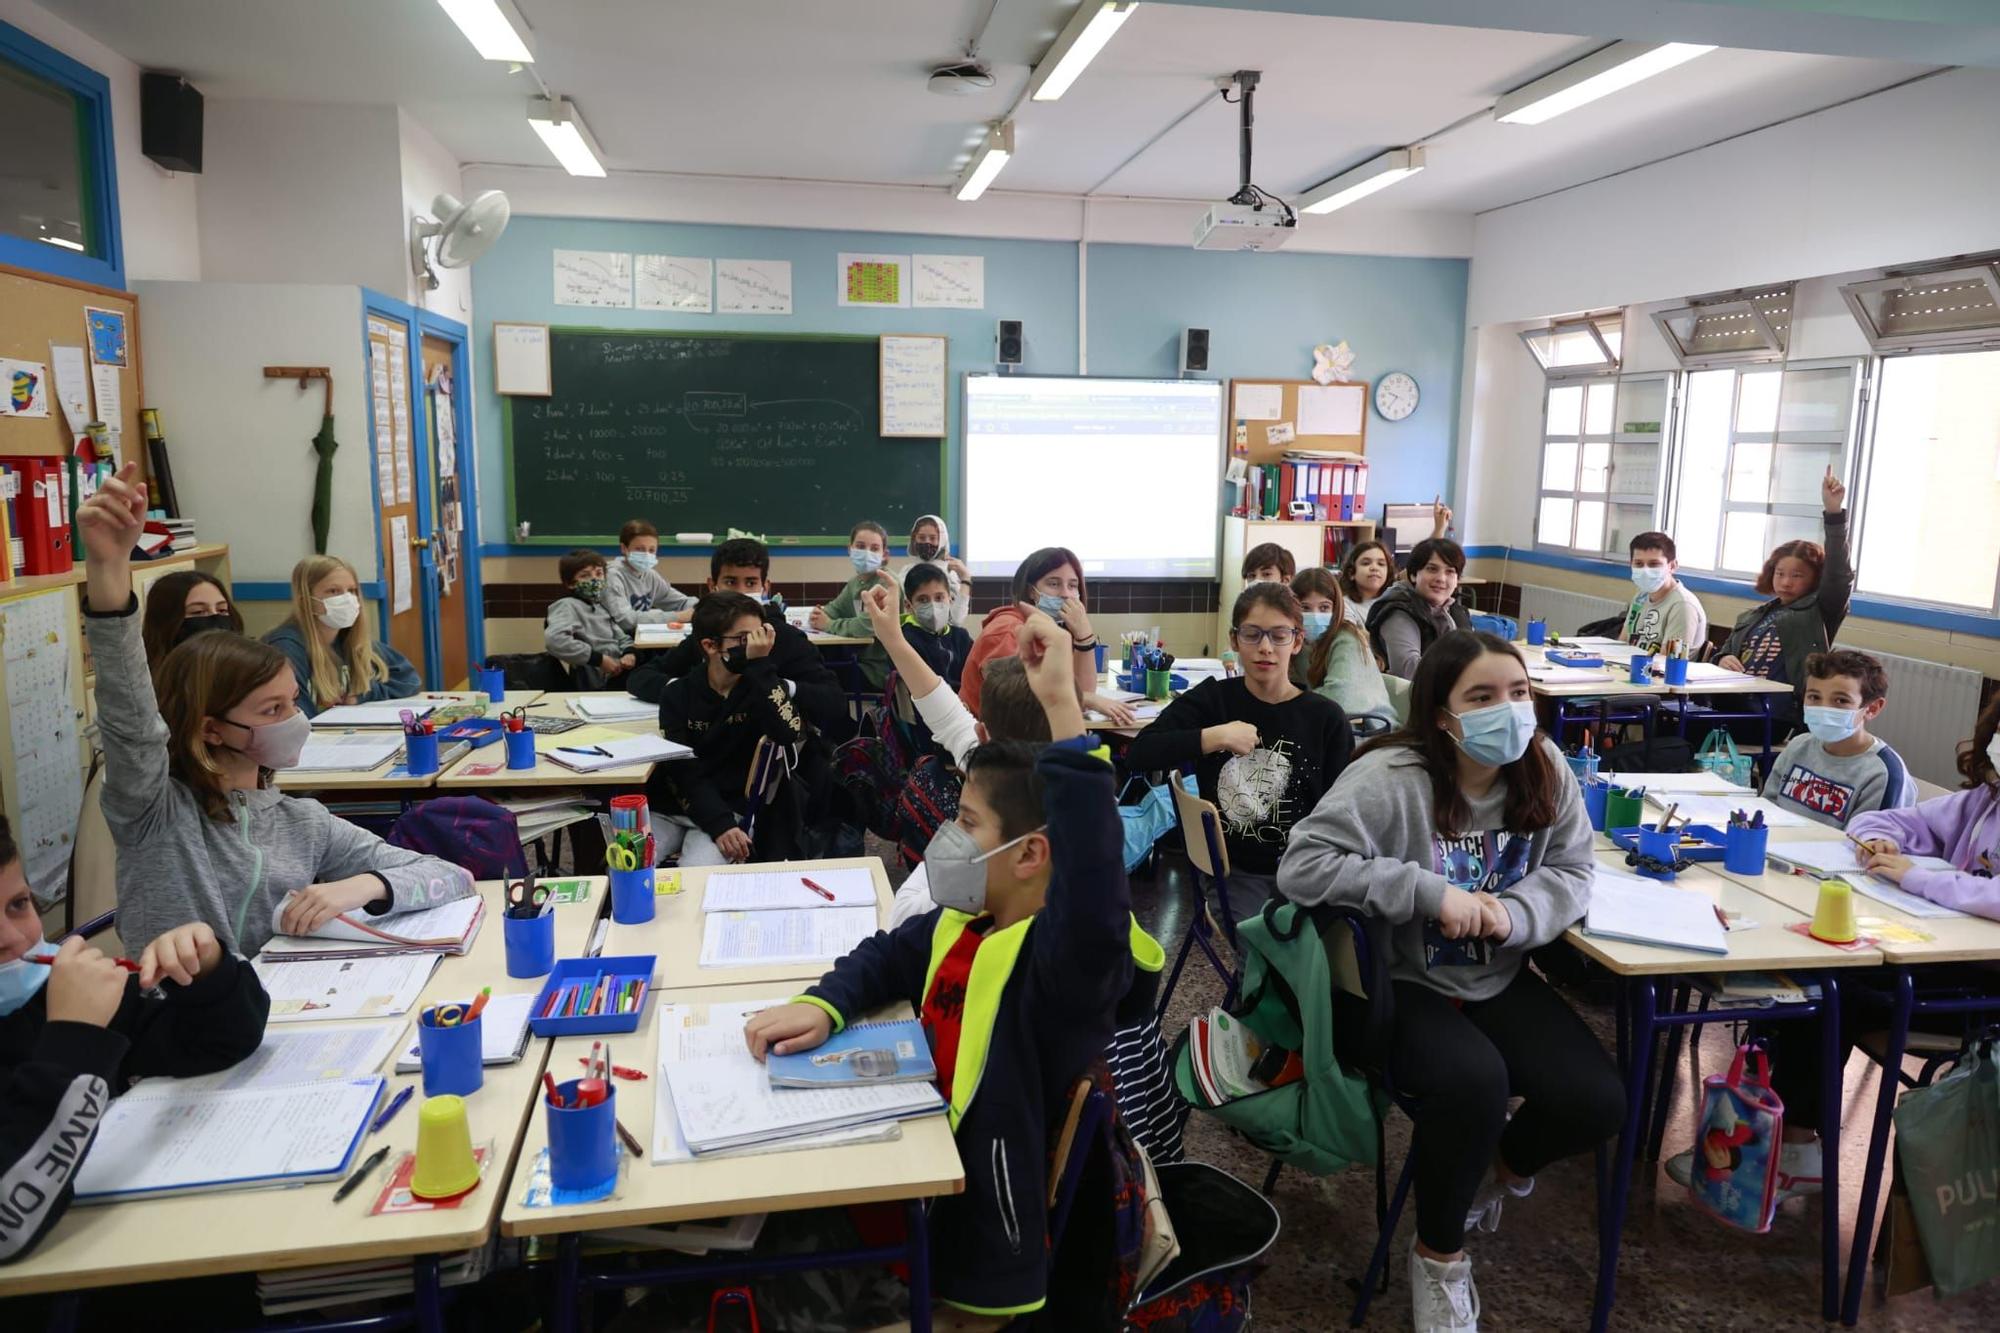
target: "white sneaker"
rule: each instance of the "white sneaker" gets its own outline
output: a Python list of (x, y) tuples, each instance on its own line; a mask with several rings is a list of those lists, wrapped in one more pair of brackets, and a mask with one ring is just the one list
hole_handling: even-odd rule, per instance
[(1523, 1198), (1532, 1193), (1535, 1184), (1532, 1177), (1519, 1185), (1503, 1184), (1490, 1173), (1477, 1192), (1467, 1214), (1465, 1226), (1468, 1231), (1482, 1231), (1490, 1234), (1497, 1233), (1504, 1202), (1509, 1198)]
[(1777, 1179), (1777, 1202), (1782, 1203), (1789, 1199), (1822, 1193), (1822, 1143), (1816, 1139), (1805, 1143), (1786, 1143), (1781, 1146)]
[(1410, 1253), (1409, 1270), (1413, 1304), (1413, 1320), (1416, 1333), (1478, 1333), (1479, 1301), (1469, 1256), (1452, 1263), (1442, 1263), (1420, 1255), (1413, 1242)]

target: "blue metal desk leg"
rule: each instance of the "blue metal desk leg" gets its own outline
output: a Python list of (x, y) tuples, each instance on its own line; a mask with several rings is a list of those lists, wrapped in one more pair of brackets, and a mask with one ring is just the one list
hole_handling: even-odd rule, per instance
[(581, 1294), (579, 1283), (580, 1249), (580, 1234), (566, 1233), (559, 1238), (558, 1246), (552, 1317), (550, 1323), (552, 1333), (575, 1333), (577, 1309)]
[(1900, 1085), (1900, 1075), (1914, 1004), (1914, 981), (1908, 967), (1897, 971), (1890, 1026), (1855, 1223), (1854, 1237), (1849, 1257), (1844, 1300), (1839, 1314), (1843, 1323), (1852, 1326), (1857, 1320), (1864, 1284), (1868, 1274), (1875, 1229), (1875, 1215), (1887, 1147), (1891, 1115)]
[(66, 1292), (51, 1298), (46, 1333), (74, 1333), (79, 1325), (80, 1310), (84, 1297), (82, 1292)]
[(1655, 983), (1652, 977), (1640, 976), (1629, 979), (1630, 996), (1626, 1004), (1631, 1026), (1626, 1074), (1626, 1120), (1618, 1144), (1612, 1178), (1610, 1207), (1599, 1216), (1600, 1242), (1598, 1283), (1591, 1325), (1592, 1333), (1604, 1333), (1615, 1296), (1617, 1261), (1648, 1084), (1657, 1016)]
[(911, 1295), (910, 1327), (913, 1333), (931, 1333), (932, 1325), (927, 1224), (922, 1200), (911, 1200), (906, 1203), (908, 1235), (909, 1286)]
[(441, 1292), (440, 1258), (434, 1254), (417, 1255), (413, 1262), (415, 1318), (416, 1327), (426, 1333), (444, 1333), (445, 1327)]
[[(1665, 1056), (1657, 1075), (1658, 1087), (1645, 1140), (1646, 1148), (1640, 1160), (1652, 1163), (1660, 1159), (1666, 1122), (1684, 1043), (1689, 1033), (1689, 1025), (1677, 1024), (1668, 1030)], [(1670, 995), (1669, 1012), (1678, 1015), (1687, 1012), (1692, 988), (1686, 981), (1675, 978)]]
[[(1840, 1217), (1839, 1194), (1840, 1123), (1844, 1078), (1841, 1035), (1841, 1010), (1839, 984), (1835, 975), (1829, 972), (1821, 977), (1822, 1003), (1819, 1017), (1822, 1039), (1821, 1138), (1823, 1146), (1822, 1235), (1822, 1318), (1830, 1322), (1838, 1316), (1840, 1289)], [(1895, 1081), (1891, 1076), (1884, 1080), (1892, 1086)]]

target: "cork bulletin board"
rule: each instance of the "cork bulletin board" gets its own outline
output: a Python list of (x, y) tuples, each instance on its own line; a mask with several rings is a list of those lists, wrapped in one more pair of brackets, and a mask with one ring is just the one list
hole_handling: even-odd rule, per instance
[[(129, 293), (0, 265), (0, 357), (42, 364), (50, 376), (46, 389), (48, 416), (0, 415), (0, 455), (63, 456), (73, 451), (74, 440), (56, 393), (52, 344), (83, 349), (88, 372), (90, 336), (86, 323), (86, 307), (117, 311), (125, 315), (125, 366), (116, 372), (122, 407), (116, 425), (122, 428), (122, 456), (139, 461), (143, 473), (147, 466), (140, 412), (143, 402), (137, 297)], [(96, 419), (96, 395), (92, 390), (92, 419)]]

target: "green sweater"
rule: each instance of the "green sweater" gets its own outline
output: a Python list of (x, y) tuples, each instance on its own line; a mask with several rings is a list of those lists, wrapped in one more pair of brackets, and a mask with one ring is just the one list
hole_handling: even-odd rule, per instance
[(861, 591), (881, 581), (886, 576), (878, 573), (858, 573), (848, 581), (839, 594), (823, 608), (828, 621), (826, 632), (835, 636), (871, 639), (870, 643), (859, 651), (857, 661), (862, 674), (872, 687), (880, 689), (886, 680), (891, 665), (885, 649), (874, 639), (872, 624), (857, 602)]
[[(1327, 630), (1335, 637), (1329, 653), (1325, 678), (1313, 689), (1339, 705), (1348, 717), (1379, 717), (1394, 727), (1400, 720), (1392, 706), (1382, 674), (1364, 637), (1344, 625)], [(1314, 649), (1308, 648), (1299, 658), (1306, 658)]]

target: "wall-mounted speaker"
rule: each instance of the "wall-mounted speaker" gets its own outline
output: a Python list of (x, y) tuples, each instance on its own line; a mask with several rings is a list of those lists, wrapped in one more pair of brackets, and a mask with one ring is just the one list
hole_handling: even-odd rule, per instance
[(1001, 366), (1019, 366), (1023, 363), (1024, 343), (1024, 323), (1020, 320), (997, 320), (995, 361)]
[(1207, 372), (1209, 368), (1210, 331), (1205, 328), (1184, 327), (1181, 338), (1179, 374), (1184, 375)]
[(201, 173), (203, 157), (203, 94), (178, 75), (148, 72), (142, 74), (141, 101), (141, 145), (143, 154), (168, 171)]

